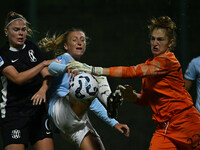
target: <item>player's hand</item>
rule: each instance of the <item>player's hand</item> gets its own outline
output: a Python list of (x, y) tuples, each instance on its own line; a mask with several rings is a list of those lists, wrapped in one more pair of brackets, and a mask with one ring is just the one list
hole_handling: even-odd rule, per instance
[(136, 101), (137, 103), (138, 95), (133, 89), (132, 86), (128, 85), (123, 85), (125, 86), (120, 85), (117, 87), (121, 92), (123, 100), (125, 100), (130, 101), (135, 103)]
[(96, 75), (102, 75), (103, 69), (102, 67), (95, 67), (87, 65), (87, 64), (76, 61), (69, 61), (67, 65), (66, 69), (70, 70), (72, 73), (80, 72), (84, 71), (82, 72), (85, 72)]
[(114, 128), (123, 134), (128, 137), (130, 133), (130, 131), (129, 127), (125, 124), (122, 124), (118, 123), (113, 127), (116, 127)]
[(33, 101), (33, 105), (41, 105), (43, 101), (45, 104), (46, 100), (46, 92), (42, 90), (42, 87), (39, 91), (32, 96), (31, 101)]
[(72, 69), (70, 70), (74, 73), (83, 71), (91, 74), (92, 72), (92, 66), (87, 65), (87, 64), (76, 61), (71, 61), (73, 60), (69, 61), (66, 68), (68, 69)]

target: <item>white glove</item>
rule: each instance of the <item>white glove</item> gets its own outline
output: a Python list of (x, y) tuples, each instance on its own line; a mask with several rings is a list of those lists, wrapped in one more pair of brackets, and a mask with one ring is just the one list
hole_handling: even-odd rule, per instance
[(103, 76), (95, 76), (95, 77), (97, 80), (99, 85), (99, 89), (98, 94), (97, 96), (102, 103), (107, 107), (107, 99), (111, 92), (111, 90), (109, 84), (107, 80), (107, 77)]
[(95, 67), (87, 65), (87, 64), (76, 61), (71, 61), (73, 60), (69, 61), (66, 68), (72, 70), (73, 73), (84, 71), (85, 72), (99, 76), (100, 74), (101, 76), (103, 72), (103, 68), (101, 67)]

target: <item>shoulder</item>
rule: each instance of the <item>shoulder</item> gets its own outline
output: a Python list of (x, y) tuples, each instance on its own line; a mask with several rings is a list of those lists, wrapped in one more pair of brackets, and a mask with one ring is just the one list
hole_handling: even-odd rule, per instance
[(34, 42), (29, 40), (26, 40), (25, 42), (27, 50), (28, 49), (40, 50), (39, 46)]
[(199, 64), (200, 64), (200, 56), (197, 57), (192, 59), (191, 62), (191, 63), (195, 63), (196, 65), (196, 63)]
[(193, 58), (188, 65), (187, 70), (191, 70), (191, 69), (195, 70), (199, 70), (200, 68), (200, 55), (199, 57)]
[(72, 58), (73, 59), (71, 55), (69, 53), (65, 53), (64, 52), (63, 57)]
[(179, 63), (179, 62), (174, 53), (172, 52), (167, 52), (165, 53), (158, 56), (157, 55), (157, 59), (162, 60), (163, 60), (173, 63)]
[(29, 40), (26, 40), (25, 43), (27, 45), (36, 45), (33, 41)]
[(66, 53), (63, 54), (57, 57), (57, 60), (62, 61), (60, 62), (65, 61), (73, 60), (72, 56), (70, 54)]
[(10, 47), (8, 42), (6, 42), (0, 49), (0, 55), (4, 54), (8, 51), (9, 47)]

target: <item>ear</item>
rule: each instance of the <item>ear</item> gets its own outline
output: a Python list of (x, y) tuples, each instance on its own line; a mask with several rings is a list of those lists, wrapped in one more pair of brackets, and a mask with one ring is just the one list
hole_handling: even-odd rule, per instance
[(174, 39), (171, 39), (168, 45), (169, 49), (170, 48), (174, 45)]
[(8, 31), (5, 27), (4, 32), (7, 37), (8, 35)]
[(64, 49), (67, 50), (68, 50), (68, 47), (66, 43), (64, 43)]

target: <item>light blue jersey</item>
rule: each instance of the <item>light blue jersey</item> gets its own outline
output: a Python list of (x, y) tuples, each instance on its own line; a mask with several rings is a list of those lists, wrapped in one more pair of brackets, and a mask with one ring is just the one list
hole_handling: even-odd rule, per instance
[[(50, 96), (49, 109), (48, 111), (50, 116), (52, 117), (52, 110), (53, 106), (58, 99), (65, 96), (69, 93), (69, 85), (71, 78), (67, 75), (69, 74), (64, 72), (66, 72), (66, 65), (70, 60), (74, 60), (73, 59), (68, 53), (66, 53), (62, 55), (57, 57), (57, 60), (61, 62), (61, 63), (54, 62), (49, 65), (48, 69), (51, 74), (52, 75), (54, 76), (54, 80), (51, 87), (51, 95), (53, 96)], [(103, 105), (101, 104), (97, 98), (95, 98), (91, 104), (90, 106), (90, 110), (92, 110), (98, 117), (102, 119), (111, 126), (113, 127), (116, 123), (118, 123), (115, 119), (111, 119), (107, 116), (107, 112)]]
[(200, 56), (198, 57), (197, 57), (193, 59), (192, 60), (189, 64), (187, 69), (184, 75), (185, 78), (189, 80), (194, 81), (196, 80), (197, 96), (196, 102), (195, 106), (198, 110), (200, 113)]

